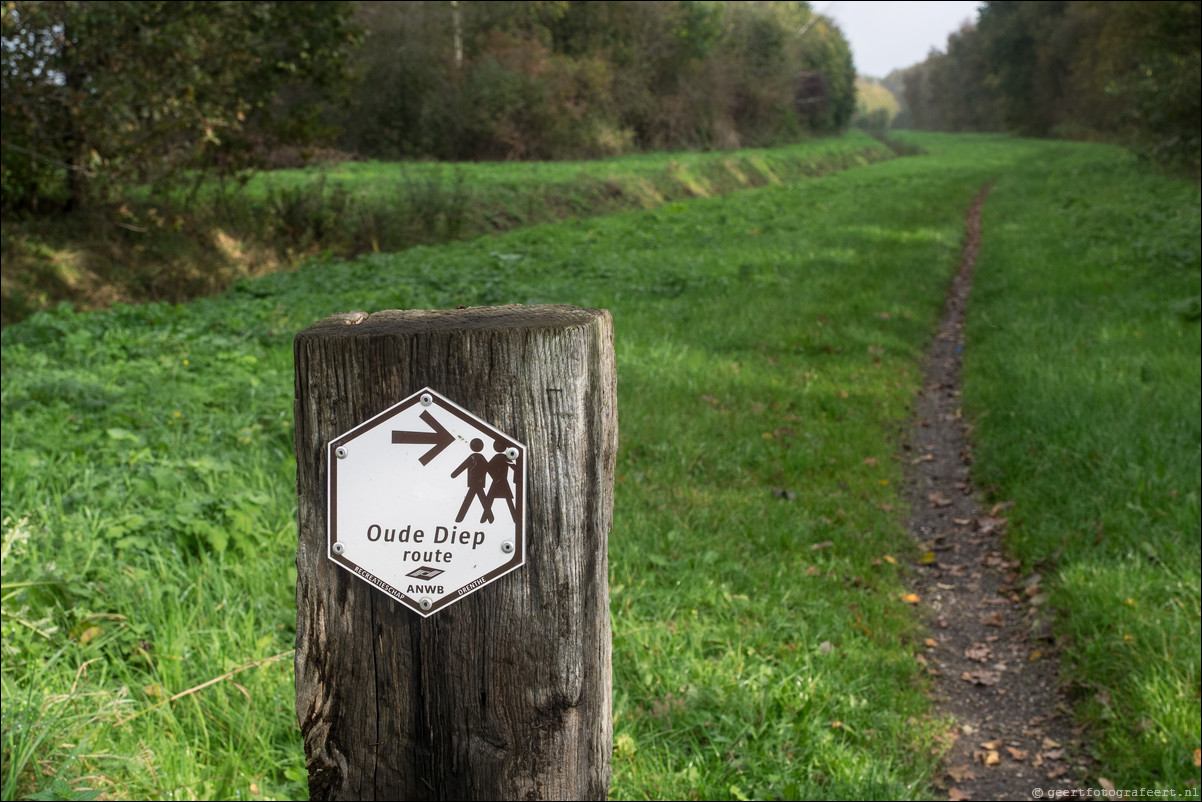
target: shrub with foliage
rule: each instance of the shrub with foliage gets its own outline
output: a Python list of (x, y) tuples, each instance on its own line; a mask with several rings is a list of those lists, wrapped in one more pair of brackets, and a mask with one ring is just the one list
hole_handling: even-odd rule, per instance
[(5, 2), (0, 10), (3, 147), (0, 168), (5, 212), (53, 207), (79, 208), (103, 200), (116, 188), (133, 183), (156, 183), (178, 177), (183, 169), (214, 166), (237, 170), (280, 143), (311, 141), (321, 133), (314, 104), (278, 102), (282, 91), (311, 87), (327, 96), (335, 93), (345, 74), (346, 59), (356, 43), (347, 3), (299, 2), (155, 2)]

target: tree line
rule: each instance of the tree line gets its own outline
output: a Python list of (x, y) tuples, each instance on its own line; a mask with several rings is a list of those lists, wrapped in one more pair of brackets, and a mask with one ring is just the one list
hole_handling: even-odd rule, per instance
[(855, 71), (849, 46), (836, 25), (803, 2), (623, 2), (248, 2), (4, 0), (0, 116), (3, 126), (1, 175), (4, 213), (43, 213), (103, 204), (133, 185), (166, 187), (279, 162), (280, 152), (307, 153), (324, 144), (367, 157), (465, 160), (583, 158), (649, 149), (728, 148), (784, 142), (845, 128), (855, 112)]
[(854, 110), (854, 68), (848, 44), (836, 27), (803, 2), (490, 2), (357, 3), (356, 15), (367, 35), (359, 60), (365, 78), (354, 90), (352, 113), (339, 118), (344, 148), (382, 157), (434, 157), (442, 159), (547, 159), (606, 156), (636, 149), (725, 148), (795, 140), (808, 132), (831, 132), (846, 126)]
[(924, 62), (889, 76), (884, 82), (904, 102), (895, 126), (947, 131), (1005, 131), (1026, 135), (1120, 140), (1162, 164), (1198, 175), (1202, 111), (1201, 2), (1098, 2), (1091, 0), (1011, 0), (983, 3), (977, 21), (950, 35), (945, 52), (933, 52)]

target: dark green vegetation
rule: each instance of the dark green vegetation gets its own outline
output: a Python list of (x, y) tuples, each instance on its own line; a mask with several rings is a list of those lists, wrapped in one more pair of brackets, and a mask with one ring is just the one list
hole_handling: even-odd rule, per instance
[(162, 185), (180, 179), (183, 169), (214, 168), (227, 173), (260, 161), (263, 151), (289, 144), (307, 144), (319, 133), (312, 105), (280, 103), (281, 93), (322, 90), (332, 95), (346, 76), (345, 66), (355, 40), (347, 4), (315, 2), (152, 2), (4, 2), (0, 10), (3, 143), (0, 183), (4, 216), (96, 207), (121, 200), (123, 189), (140, 184)]
[(1199, 175), (1202, 146), (1198, 122), (1202, 117), (1202, 4), (1196, 0), (1157, 2), (1098, 2), (1090, 0), (1046, 2), (1010, 1), (983, 3), (977, 22), (949, 37), (945, 53), (933, 53), (926, 61), (890, 76), (886, 83), (906, 106), (896, 125), (918, 129), (950, 131), (1006, 131), (1031, 136), (1120, 140), (1168, 169)]
[(291, 335), (321, 316), (351, 310), (557, 301), (612, 309), (617, 335), (621, 432), (611, 564), (616, 716), (613, 796), (620, 798), (924, 798), (946, 722), (930, 718), (918, 654), (925, 636), (905, 595), (904, 571), (917, 554), (902, 525), (900, 444), (923, 353), (959, 257), (965, 209), (981, 187), (993, 180), (972, 311), (966, 401), (979, 420), (978, 478), (1016, 503), (1011, 525), (1015, 551), (1054, 586), (1066, 663), (1097, 743), (1096, 773), (1123, 787), (1196, 785), (1199, 732), (1198, 189), (1141, 173), (1123, 152), (1108, 147), (930, 135), (914, 139), (938, 155), (888, 161), (818, 178), (405, 252), (309, 262), (301, 270), (240, 282), (226, 294), (178, 306), (157, 303), (82, 314), (63, 309), (36, 314), (2, 332), (4, 797), (49, 788), (54, 777), (119, 797), (303, 797), (303, 759), (292, 709), (294, 463), (291, 454)]
[(636, 2), (475, 2), (410, 4), (357, 2), (356, 19), (368, 33), (356, 62), (365, 77), (355, 93), (353, 109), (332, 117), (343, 130), (340, 146), (379, 158), (506, 159), (601, 157), (636, 150), (760, 146), (796, 141), (802, 134), (835, 132), (847, 126), (855, 109), (854, 68), (848, 44), (832, 21), (813, 12), (810, 3), (685, 2), (640, 0)]

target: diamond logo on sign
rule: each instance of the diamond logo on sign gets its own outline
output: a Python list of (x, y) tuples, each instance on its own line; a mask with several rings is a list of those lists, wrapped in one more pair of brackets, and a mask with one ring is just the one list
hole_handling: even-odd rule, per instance
[(425, 617), (523, 565), (525, 554), (525, 446), (428, 387), (329, 442), (329, 559)]

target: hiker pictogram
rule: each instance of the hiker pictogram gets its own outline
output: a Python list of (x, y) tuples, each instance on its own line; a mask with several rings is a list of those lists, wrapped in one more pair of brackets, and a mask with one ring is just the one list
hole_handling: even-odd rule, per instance
[(506, 447), (502, 441), (496, 440), (494, 444), (494, 449), (497, 453), (488, 461), (488, 473), (492, 483), (485, 498), (485, 512), (488, 523), (495, 520), (492, 508), (493, 502), (498, 499), (504, 499), (513, 520), (517, 522), (517, 511), (515, 506), (514, 495), (510, 485), (509, 478), (511, 471), (516, 475), (517, 468), (515, 462), (505, 453)]
[[(482, 507), (481, 523), (494, 523), (493, 503), (498, 499), (504, 499), (513, 521), (517, 522), (517, 512), (514, 500), (514, 492), (509, 479), (511, 471), (516, 474), (516, 466), (506, 453), (506, 444), (500, 440), (494, 441), (494, 450), (499, 452), (489, 460), (482, 454), (484, 443), (480, 438), (474, 438), (470, 444), (472, 452), (452, 473), (450, 478), (455, 478), (466, 471), (467, 491), (456, 518), (456, 523), (462, 523), (474, 499), (479, 499)], [(490, 482), (486, 493), (485, 483)]]

